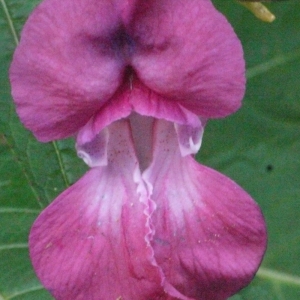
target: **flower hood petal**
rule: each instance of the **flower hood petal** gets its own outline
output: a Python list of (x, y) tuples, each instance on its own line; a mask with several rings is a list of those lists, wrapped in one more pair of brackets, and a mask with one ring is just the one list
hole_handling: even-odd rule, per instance
[(16, 50), (10, 70), (13, 97), (22, 122), (42, 141), (64, 138), (74, 134), (121, 92), (130, 89), (131, 73), (150, 90), (167, 100), (171, 104), (175, 102), (195, 114), (204, 117), (221, 117), (233, 112), (239, 108), (245, 87), (244, 64), (241, 46), (229, 23), (213, 6), (209, 0), (142, 0), (130, 1), (88, 0), (44, 0), (34, 11), (25, 25), (22, 34), (20, 43)]
[(85, 126), (79, 130), (77, 137), (77, 145), (79, 146), (91, 142), (103, 129), (119, 119), (128, 117), (133, 112), (135, 112), (142, 116), (147, 116), (166, 120), (178, 124), (178, 128), (182, 125), (186, 125), (195, 128), (204, 127), (206, 120), (202, 118), (200, 121), (199, 117), (182, 106), (177, 102), (173, 102), (166, 98), (150, 90), (138, 80), (134, 80), (132, 89), (126, 89), (117, 94), (93, 116)]
[(153, 163), (143, 174), (144, 179), (152, 189), (152, 199), (156, 204), (156, 209), (152, 215), (151, 221), (155, 228), (151, 243), (154, 250), (155, 258), (165, 277), (165, 286), (166, 292), (176, 290), (189, 299), (206, 300), (224, 300), (246, 286), (251, 281), (259, 266), (266, 248), (266, 231), (264, 219), (258, 206), (245, 191), (227, 177), (211, 169), (200, 165), (190, 156), (182, 157), (177, 145), (178, 141), (173, 125), (164, 121), (157, 121), (156, 126), (156, 138), (154, 145)]

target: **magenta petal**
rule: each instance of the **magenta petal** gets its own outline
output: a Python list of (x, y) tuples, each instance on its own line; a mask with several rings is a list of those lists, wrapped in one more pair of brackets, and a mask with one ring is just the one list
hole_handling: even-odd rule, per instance
[(137, 75), (145, 86), (163, 98), (161, 106), (168, 110), (171, 103), (179, 105), (194, 114), (204, 117), (220, 117), (231, 113), (239, 108), (245, 87), (244, 64), (241, 46), (230, 25), (221, 14), (216, 11), (209, 0), (188, 0), (184, 1), (160, 0), (101, 1), (93, 0), (63, 0), (44, 0), (33, 12), (24, 26), (20, 43), (16, 50), (10, 70), (10, 78), (12, 86), (12, 94), (16, 104), (17, 111), (23, 123), (42, 141), (64, 138), (77, 132), (96, 113), (123, 88), (130, 90), (130, 72)]
[(201, 122), (198, 116), (185, 108), (177, 102), (177, 103), (171, 100), (152, 91), (147, 87), (140, 82), (137, 79), (134, 83), (134, 89), (130, 91), (130, 95), (129, 100), (133, 108), (138, 114), (143, 115), (151, 116), (158, 119), (162, 119), (179, 124), (189, 125), (193, 127), (197, 127), (201, 126)]
[(153, 188), (152, 198), (157, 206), (151, 220), (155, 228), (155, 234), (151, 243), (153, 247), (157, 263), (161, 267), (166, 279), (166, 291), (172, 290), (172, 287), (187, 297), (199, 300), (224, 300), (248, 284), (253, 277), (259, 266), (266, 247), (266, 230), (264, 220), (259, 208), (247, 193), (227, 177), (211, 169), (200, 165), (190, 156), (182, 157), (178, 149), (177, 140), (173, 125), (164, 121), (159, 121), (156, 125), (156, 138), (154, 148), (153, 163), (143, 176)]
[(139, 300), (152, 299), (166, 299), (162, 286), (162, 278), (153, 258), (153, 250), (149, 245), (148, 236), (151, 232), (149, 225), (149, 215), (146, 195), (138, 175), (138, 166), (133, 149), (127, 120), (114, 123), (109, 128), (111, 138), (108, 143), (108, 167), (94, 168), (76, 183), (60, 195), (49, 207), (45, 209), (35, 222), (30, 233), (30, 253), (34, 267), (42, 283), (53, 295), (57, 300), (72, 300), (87, 299), (91, 300), (108, 299), (135, 299)]
[(16, 50), (10, 70), (10, 76), (12, 87), (12, 94), (16, 103), (17, 111), (22, 121), (36, 136), (41, 141), (63, 138), (74, 133), (87, 122), (90, 118), (113, 94), (122, 82), (124, 65), (123, 58), (114, 44), (113, 34), (117, 36), (120, 24), (119, 7), (108, 0), (63, 0), (45, 0), (35, 9), (24, 26), (20, 43)]
[(245, 67), (242, 48), (238, 39), (229, 23), (213, 6), (210, 0), (188, 0), (182, 1), (162, 0), (160, 1), (141, 1), (135, 12), (132, 27), (132, 36), (137, 42), (137, 50), (133, 57), (132, 64), (142, 82), (157, 93), (167, 96), (172, 100), (176, 101), (194, 113), (206, 117), (219, 117), (227, 115), (235, 111), (240, 107), (245, 88)]
[[(128, 117), (133, 112), (135, 112), (142, 116), (147, 116), (159, 119), (164, 119), (178, 124), (178, 128), (185, 125), (190, 126), (191, 130), (204, 127), (205, 123), (205, 119), (200, 120), (199, 117), (183, 107), (179, 104), (155, 93), (142, 84), (139, 80), (135, 80), (133, 83), (132, 89), (121, 89), (110, 99), (109, 103), (105, 104), (89, 121), (79, 132), (77, 138), (77, 146), (92, 141), (97, 134), (107, 126), (120, 119)], [(199, 136), (194, 138), (199, 140)], [(180, 138), (184, 136), (181, 133)]]

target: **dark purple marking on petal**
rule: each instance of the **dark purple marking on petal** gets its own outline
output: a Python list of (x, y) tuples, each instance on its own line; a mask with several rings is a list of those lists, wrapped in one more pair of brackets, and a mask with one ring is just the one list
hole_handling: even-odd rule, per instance
[[(19, 116), (26, 127), (31, 130), (40, 141), (64, 138), (74, 134), (101, 110), (123, 91), (130, 90), (131, 82), (127, 75), (128, 66), (132, 69), (144, 86), (160, 98), (167, 99), (170, 105), (162, 104), (166, 112), (162, 114), (171, 116), (174, 111), (171, 103), (203, 117), (222, 117), (236, 111), (240, 106), (245, 87), (245, 68), (241, 46), (231, 27), (224, 17), (216, 11), (209, 0), (160, 0), (121, 1), (51, 0), (45, 0), (31, 14), (23, 29), (20, 44), (16, 50), (10, 70), (12, 93)], [(145, 107), (147, 103), (136, 104)]]

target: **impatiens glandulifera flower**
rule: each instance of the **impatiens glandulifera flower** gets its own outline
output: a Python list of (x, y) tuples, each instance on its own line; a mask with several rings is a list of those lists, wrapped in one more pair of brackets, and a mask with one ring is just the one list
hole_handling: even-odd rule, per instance
[(180, 299), (218, 300), (226, 299), (249, 283), (257, 270), (266, 247), (266, 232), (264, 220), (258, 206), (247, 193), (227, 177), (197, 163), (193, 157), (200, 147), (204, 127), (207, 119), (227, 116), (239, 108), (245, 90), (244, 64), (241, 46), (230, 25), (208, 0), (45, 0), (33, 12), (24, 27), (20, 43), (15, 52), (10, 72), (12, 91), (18, 114), (26, 127), (32, 131), (39, 140), (45, 142), (77, 135), (76, 151), (91, 168), (80, 180), (66, 190), (43, 211), (32, 227), (29, 240), (32, 263), (40, 280), (57, 300), (133, 300)]

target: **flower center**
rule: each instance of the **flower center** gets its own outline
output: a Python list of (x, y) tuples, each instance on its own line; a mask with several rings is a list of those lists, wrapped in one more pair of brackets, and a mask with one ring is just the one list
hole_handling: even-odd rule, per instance
[(153, 132), (154, 118), (152, 117), (138, 115), (137, 113), (132, 113), (129, 117), (131, 129), (132, 136), (137, 157), (140, 167), (142, 173), (150, 164), (152, 160)]

